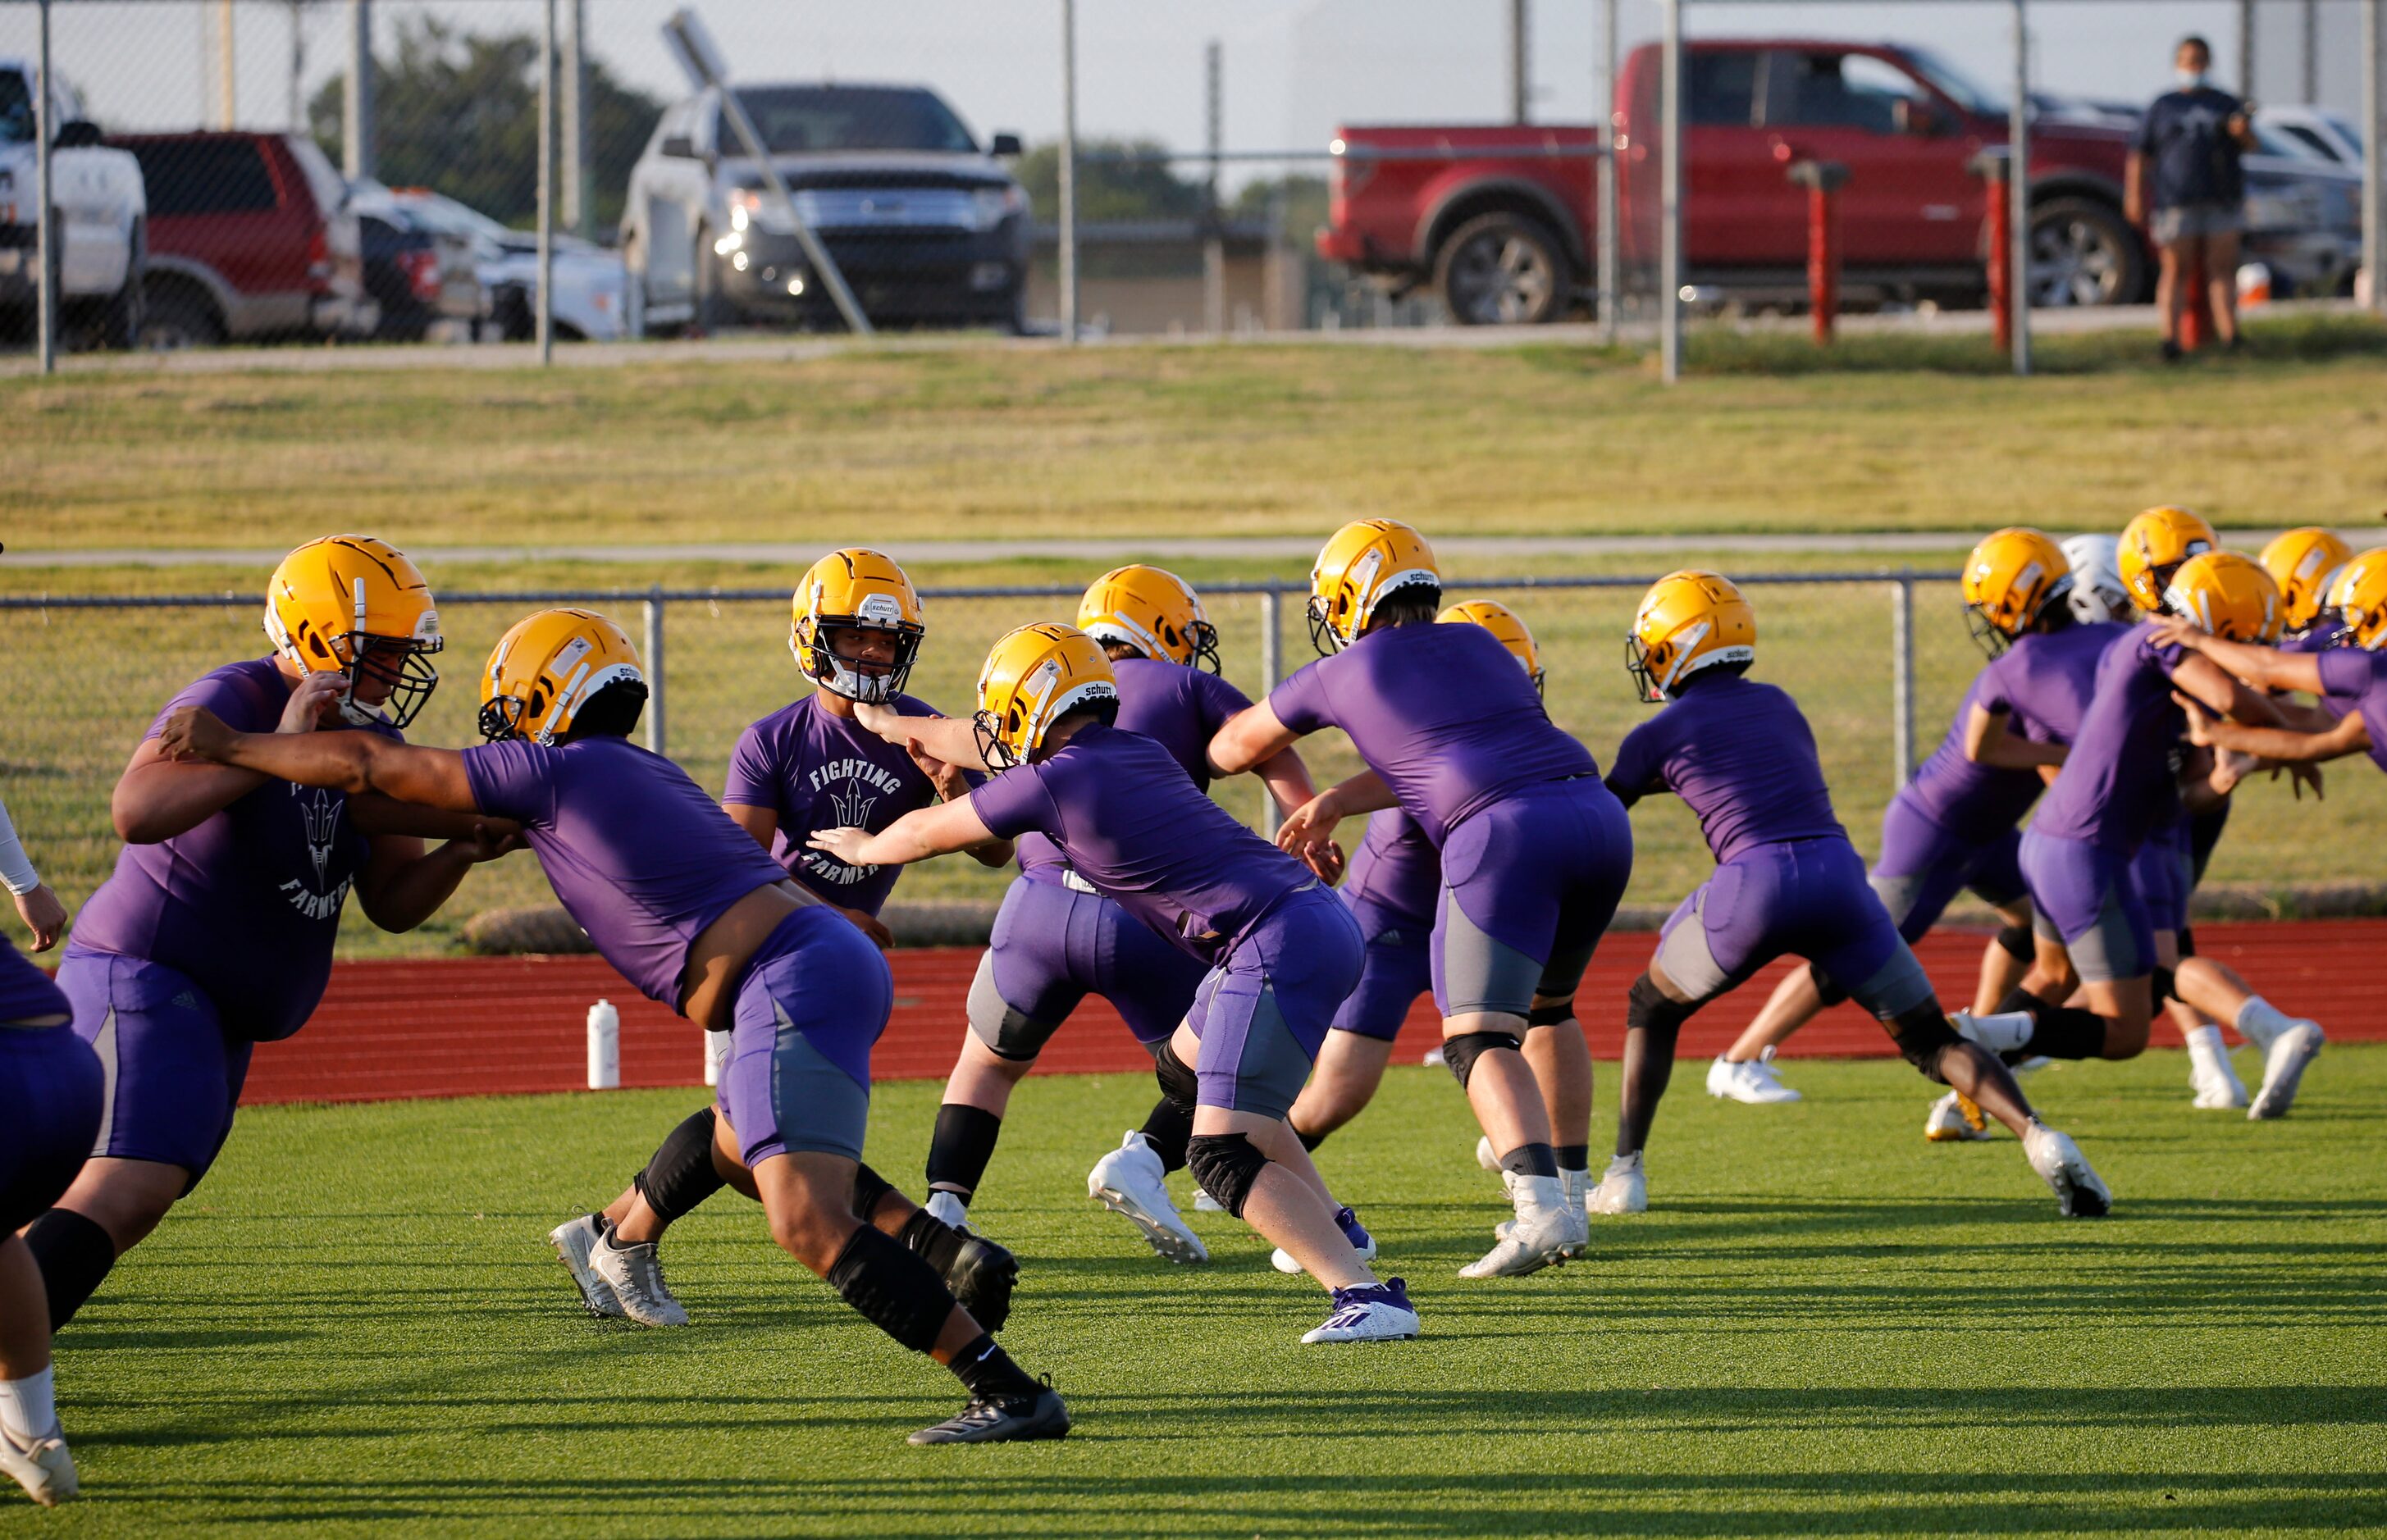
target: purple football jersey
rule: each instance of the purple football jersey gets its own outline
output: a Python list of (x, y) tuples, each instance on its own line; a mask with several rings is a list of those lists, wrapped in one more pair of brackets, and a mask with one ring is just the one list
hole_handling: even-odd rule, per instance
[(69, 1002), (49, 975), (17, 949), (9, 939), (0, 936), (0, 1024), (71, 1014)]
[(2062, 770), (2041, 802), (2031, 826), (2044, 835), (2083, 840), (2123, 853), (2136, 852), (2152, 831), (2179, 818), (2180, 804), (2172, 756), (2185, 728), (2184, 715), (2172, 699), (2171, 675), (2185, 654), (2182, 648), (2156, 646), (2143, 625), (2115, 642), (2100, 660), (2093, 696)]
[(1202, 961), (1216, 964), (1291, 893), (1315, 885), (1307, 869), (1232, 818), (1188, 778), (1181, 763), (1156, 739), (1096, 724), (1086, 726), (1049, 759), (1004, 770), (970, 794), (973, 806), (991, 832), (1010, 839), (1039, 833), (1054, 841), (1070, 868), (1087, 882)]
[(1370, 816), (1365, 836), (1352, 857), (1343, 891), (1347, 899), (1370, 903), (1387, 914), (1418, 927), (1431, 927), (1438, 905), (1442, 878), (1441, 856), (1418, 824), (1398, 807), (1378, 811)]
[[(185, 831), (158, 843), (124, 846), (112, 873), (78, 915), (72, 937), (78, 948), (158, 962), (184, 975), (208, 992), (231, 1037), (272, 1041), (298, 1030), (318, 1004), (326, 984), (344, 901), (372, 846), (345, 818), (345, 793), (270, 781)], [(168, 702), (145, 736), (158, 737), (168, 715), (183, 705), (206, 706), (237, 732), (274, 732), (291, 691), (271, 658), (231, 663), (204, 675)], [(378, 725), (370, 729), (398, 738), (396, 729)]]
[(1597, 774), (1597, 764), (1585, 747), (1550, 722), (1540, 697), (1512, 654), (1483, 626), (1413, 623), (1370, 632), (1344, 650), (1307, 664), (1270, 691), (1269, 704), (1283, 726), (1302, 735), (1339, 726), (1437, 849), (1456, 824), (1512, 790), (1538, 783)]
[(1662, 789), (1673, 791), (1693, 809), (1716, 861), (1724, 862), (1759, 844), (1846, 836), (1833, 811), (1811, 728), (1792, 698), (1776, 687), (1725, 673), (1698, 676), (1677, 698), (1626, 736), (1607, 781), (1626, 802)]
[[(905, 814), (937, 802), (935, 784), (913, 763), (907, 751), (825, 708), (817, 690), (752, 724), (742, 734), (730, 758), (723, 802), (771, 808), (778, 819), (771, 854), (789, 877), (831, 903), (877, 915), (903, 869), (900, 866), (854, 866), (804, 843), (811, 832), (848, 826), (878, 833)], [(898, 695), (893, 707), (903, 716), (936, 717), (935, 709), (909, 695)]]
[(553, 747), (518, 739), (468, 748), (461, 754), (477, 809), (521, 822), (558, 899), (610, 963), (648, 997), (679, 1009), (682, 976), (690, 944), (701, 931), (749, 892), (785, 880), (787, 875), (676, 764), (619, 737), (593, 737)]
[[(1237, 687), (1206, 671), (1163, 661), (1130, 657), (1112, 663), (1120, 700), (1115, 727), (1152, 738), (1167, 750), (1198, 788), (1206, 790), (1212, 780), (1207, 751), (1209, 741), (1225, 721), (1252, 703)], [(1040, 834), (1028, 834), (1017, 842), (1017, 854), (1022, 872), (1043, 880), (1057, 880), (1066, 864), (1055, 844)]]
[(2369, 757), (2383, 770), (2387, 770), (2387, 654), (2340, 646), (2319, 654), (2320, 677), (2325, 689), (2323, 704), (2331, 707), (2341, 718), (2346, 711), (2359, 711), (2370, 741)]
[(2129, 628), (2117, 623), (2074, 625), (2054, 633), (2027, 633), (1979, 673), (1959, 707), (1946, 738), (1900, 794), (1939, 825), (1972, 843), (1985, 842), (2014, 826), (2044, 786), (2036, 769), (1997, 769), (1969, 760), (1964, 751), (1966, 724), (1974, 705), (2008, 716), (2009, 733), (2032, 742), (2069, 745), (2093, 693), (2097, 664), (2106, 649)]

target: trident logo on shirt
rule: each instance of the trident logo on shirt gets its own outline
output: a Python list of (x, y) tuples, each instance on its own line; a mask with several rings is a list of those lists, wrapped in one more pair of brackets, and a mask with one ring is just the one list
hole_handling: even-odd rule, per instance
[[(301, 810), (309, 854), (320, 884), (326, 878), (328, 864), (333, 853), (335, 838), (344, 806), (344, 799), (335, 801), (327, 789), (315, 789), (311, 800), (302, 800)], [(294, 794), (300, 789), (294, 786)]]
[(866, 821), (878, 800), (876, 796), (864, 796), (861, 783), (849, 780), (847, 792), (831, 794), (832, 805), (840, 827), (867, 827)]

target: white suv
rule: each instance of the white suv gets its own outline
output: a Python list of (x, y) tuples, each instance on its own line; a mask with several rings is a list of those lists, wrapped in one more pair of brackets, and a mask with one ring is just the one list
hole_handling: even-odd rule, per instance
[[(138, 161), (126, 151), (103, 146), (69, 87), (53, 79), (50, 121), (58, 126), (53, 136), (52, 193), (57, 213), (61, 339), (128, 347), (140, 328), (146, 196)], [(0, 57), (0, 308), (14, 322), (29, 322), (38, 303), (38, 186), (34, 68), (21, 59)]]

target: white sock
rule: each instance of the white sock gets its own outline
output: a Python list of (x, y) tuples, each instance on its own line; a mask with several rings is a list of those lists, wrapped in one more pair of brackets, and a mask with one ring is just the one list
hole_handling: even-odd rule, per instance
[(2035, 1028), (2034, 1018), (2026, 1011), (1977, 1015), (1958, 1012), (1950, 1018), (1959, 1034), (1990, 1053), (2001, 1054), (2020, 1050), (2031, 1040)]
[(959, 1195), (948, 1190), (939, 1190), (931, 1193), (927, 1207), (931, 1217), (952, 1228), (959, 1228), (966, 1220), (966, 1204)]
[(2242, 1034), (2259, 1048), (2267, 1052), (2274, 1039), (2290, 1026), (2292, 1020), (2259, 996), (2250, 996), (2239, 1010), (2234, 1025)]
[(47, 1435), (57, 1423), (53, 1365), (27, 1377), (11, 1380), (0, 1380), (0, 1423), (20, 1445)]
[(2227, 1065), (2227, 1049), (2219, 1026), (2208, 1024), (2185, 1030), (2183, 1034), (2195, 1071), (2199, 1077), (2219, 1074)]

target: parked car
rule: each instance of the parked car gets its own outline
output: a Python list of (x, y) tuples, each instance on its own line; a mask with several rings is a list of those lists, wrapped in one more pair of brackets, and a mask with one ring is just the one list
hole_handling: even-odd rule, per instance
[[(1970, 168), (1978, 152), (2007, 142), (2006, 104), (1927, 51), (1912, 45), (1777, 39), (1710, 39), (1685, 47), (1684, 279), (1738, 296), (1804, 297), (1808, 196), (1784, 174), (1797, 159), (1840, 161), (1850, 170), (1838, 205), (1847, 298), (1978, 300), (1984, 291), (1986, 185)], [(1471, 323), (1551, 322), (1563, 316), (1589, 285), (1595, 219), (1589, 158), (1549, 158), (1550, 149), (1590, 149), (1590, 127), (1352, 126), (1342, 129), (1330, 184), (1330, 224), (1318, 237), (1318, 251), (1403, 290), (1433, 284), (1456, 321)], [(2130, 130), (2098, 111), (2038, 122), (2030, 141), (2032, 299), (2038, 306), (2125, 304), (2144, 296), (2151, 269), (2143, 239), (2122, 217), (2122, 183)], [(1616, 129), (1623, 259), (1654, 263), (1659, 246), (1659, 47), (1636, 48), (1623, 67)]]
[(394, 208), (359, 213), (365, 288), (380, 310), (374, 336), (378, 341), (423, 341), (439, 312), (442, 292), (441, 255), (433, 234)]
[[(1026, 195), (997, 158), (1019, 153), (1017, 136), (998, 133), (984, 150), (938, 95), (919, 86), (780, 83), (740, 87), (738, 95), (792, 195), (797, 213), (823, 242), (873, 324), (991, 324), (1019, 328), (1030, 237)], [(764, 178), (725, 120), (718, 91), (707, 90), (666, 110), (631, 175), (624, 230), (625, 257), (649, 322), (707, 330), (733, 322), (774, 320), (834, 323), (837, 316), (788, 216), (764, 191)]]
[[(537, 269), (536, 232), (515, 230), (454, 199), (423, 188), (400, 188), (389, 194), (393, 202), (419, 221), (465, 243), (471, 250), (480, 296), (479, 321), (503, 340), (525, 340), (534, 335)], [(559, 339), (614, 340), (625, 335), (625, 272), (619, 254), (561, 233), (553, 238), (553, 313)]]
[[(99, 131), (84, 118), (82, 105), (69, 87), (53, 78), (50, 107), (52, 196), (57, 211), (59, 329), (62, 339), (129, 347), (140, 324), (146, 204), (141, 168), (133, 156), (102, 146)], [(38, 232), (40, 223), (35, 70), (23, 60), (0, 57), (0, 324), (12, 331), (30, 329), (39, 304)]]
[(2254, 120), (2258, 134), (2302, 147), (2315, 158), (2358, 170), (2364, 160), (2363, 133), (2353, 119), (2326, 107), (2292, 105), (2280, 107), (2258, 107)]
[(347, 185), (315, 145), (302, 135), (233, 132), (117, 134), (107, 141), (138, 158), (147, 193), (147, 254), (140, 341), (163, 349), (210, 345), (229, 339), (335, 338), (371, 336), (379, 317), (366, 290), (359, 217), (347, 204)]
[(2350, 293), (2362, 255), (2360, 161), (2345, 166), (2313, 152), (2305, 142), (2258, 116), (2254, 127), (2258, 148), (2244, 155), (2245, 198), (2242, 257), (2268, 268), (2274, 294), (2324, 297)]

